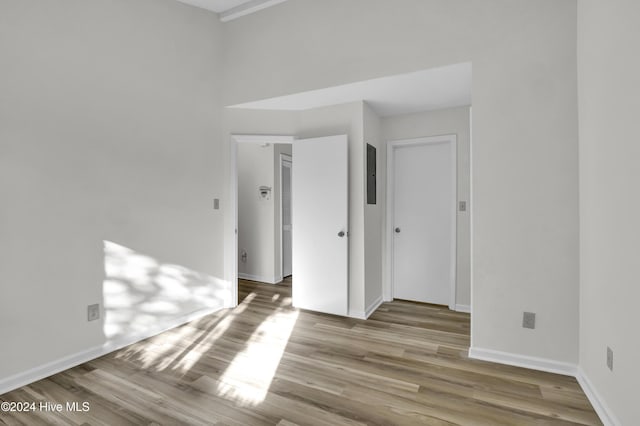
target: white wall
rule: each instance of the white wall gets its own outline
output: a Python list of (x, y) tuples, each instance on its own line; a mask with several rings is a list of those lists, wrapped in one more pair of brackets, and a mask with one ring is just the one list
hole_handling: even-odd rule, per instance
[[(365, 284), (365, 305), (366, 313), (371, 313), (382, 300), (382, 288), (384, 268), (383, 263), (383, 252), (385, 248), (385, 237), (386, 189), (386, 147), (383, 140), (380, 117), (365, 101), (363, 112), (363, 129), (364, 133), (363, 162), (364, 187), (363, 192), (364, 218)], [(376, 147), (376, 205), (367, 203), (367, 150), (366, 143)]]
[[(87, 323), (87, 304), (104, 303), (103, 292), (110, 279), (121, 279), (116, 286), (125, 293), (139, 293), (142, 286), (152, 283), (164, 288), (145, 295), (169, 308), (153, 314), (154, 305), (127, 306), (131, 315), (163, 322), (200, 308), (220, 307), (223, 294), (214, 293), (223, 269), (222, 212), (213, 210), (213, 198), (221, 195), (224, 180), (219, 131), (219, 24), (216, 15), (169, 0), (119, 0), (106, 2), (9, 0), (0, 2), (0, 195), (3, 204), (0, 215), (0, 334), (0, 379), (106, 342), (103, 319)], [(134, 263), (123, 263), (128, 271), (105, 270), (114, 251), (107, 241), (127, 248), (115, 250)], [(196, 287), (214, 297), (176, 302), (175, 296)], [(137, 282), (125, 280), (137, 271)]]
[(392, 117), (385, 117), (382, 121), (382, 134), (385, 143), (390, 141), (448, 134), (455, 134), (457, 138), (457, 199), (461, 201), (467, 201), (467, 211), (457, 213), (457, 234), (456, 305), (470, 306), (470, 215), (469, 211), (470, 181), (470, 124), (469, 107), (459, 107), (447, 109)]
[[(275, 229), (274, 224), (276, 215), (274, 190), (275, 192), (274, 145), (270, 144), (266, 146), (250, 143), (239, 143), (238, 149), (238, 274), (242, 278), (271, 283), (278, 282), (275, 267)], [(270, 187), (272, 191), (268, 200), (260, 197), (258, 189), (261, 185)], [(241, 259), (243, 251), (247, 253), (246, 260)]]
[[(100, 323), (85, 323), (86, 305), (101, 297), (104, 263), (104, 240), (113, 241), (152, 257), (218, 278), (234, 253), (223, 252), (223, 240), (229, 242), (234, 232), (230, 205), (229, 143), (218, 144), (228, 125), (219, 126), (218, 86), (224, 83), (224, 105), (466, 61), (473, 61), (474, 144), (473, 153), (474, 290), (472, 335), (475, 346), (575, 363), (578, 349), (577, 210), (576, 0), (487, 0), (479, 3), (462, 0), (324, 0), (295, 0), (225, 24), (221, 35), (215, 15), (167, 0), (58, 3), (10, 0), (0, 4), (0, 45), (3, 63), (0, 69), (1, 194), (8, 207), (2, 210), (0, 252), (3, 293), (0, 320), (4, 350), (0, 377), (104, 341)], [(538, 312), (538, 328), (534, 331), (520, 328), (522, 310)], [(351, 225), (364, 246), (364, 211), (356, 208)], [(358, 160), (352, 190), (362, 201), (364, 164)], [(350, 309), (364, 309), (364, 285), (352, 288)], [(353, 260), (352, 282), (364, 282), (364, 256)], [(318, 122), (314, 130), (362, 131), (349, 125), (323, 127)], [(223, 192), (222, 211), (211, 210), (211, 199)], [(350, 155), (363, 159), (362, 145), (352, 147)], [(56, 337), (63, 329), (68, 336), (63, 346)], [(219, 36), (226, 44), (220, 56)]]
[[(603, 402), (620, 424), (631, 425), (640, 424), (640, 410), (637, 387), (640, 377), (637, 308), (640, 292), (638, 281), (638, 243), (640, 239), (640, 201), (638, 197), (640, 147), (638, 136), (640, 59), (638, 54), (640, 3), (629, 0), (600, 1), (594, 0), (579, 0), (578, 5), (578, 55), (580, 130), (580, 277), (580, 366)], [(607, 345), (614, 350), (614, 369), (610, 372), (605, 365)]]
[[(576, 363), (578, 356), (578, 205), (576, 38), (576, 0), (487, 0), (479, 3), (462, 0), (329, 0), (323, 1), (297, 0), (224, 24), (224, 103), (228, 105), (466, 61), (473, 62), (473, 219), (473, 310), (472, 335), (474, 347)], [(535, 331), (521, 328), (523, 310), (538, 313)]]

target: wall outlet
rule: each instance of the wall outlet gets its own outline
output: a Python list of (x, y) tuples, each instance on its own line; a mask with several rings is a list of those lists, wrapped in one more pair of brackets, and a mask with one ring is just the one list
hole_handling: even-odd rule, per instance
[(214, 210), (219, 210), (220, 206), (220, 200), (218, 198), (214, 198), (213, 202), (213, 206)]
[(88, 315), (88, 321), (92, 321), (97, 320), (100, 318), (100, 308), (99, 304), (91, 304), (93, 305), (88, 305), (88, 311), (87, 309)]
[(523, 322), (522, 324), (523, 328), (534, 329), (535, 329), (535, 318), (536, 314), (534, 313), (528, 312), (524, 312), (523, 315)]
[(241, 253), (241, 261), (246, 264), (248, 255), (246, 251), (246, 250), (242, 250)]
[(467, 209), (467, 205), (466, 201), (459, 201), (459, 211), (461, 212), (465, 212)]
[(612, 371), (613, 371), (613, 350), (609, 347), (607, 347), (607, 355), (606, 364), (608, 368)]

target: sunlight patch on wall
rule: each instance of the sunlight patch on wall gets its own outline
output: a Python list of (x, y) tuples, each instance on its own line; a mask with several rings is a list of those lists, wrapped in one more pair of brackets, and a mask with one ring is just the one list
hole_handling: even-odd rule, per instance
[(227, 283), (223, 280), (194, 271), (182, 266), (162, 263), (150, 256), (144, 255), (124, 246), (108, 241), (104, 241), (104, 256), (105, 278), (103, 285), (103, 299), (105, 316), (104, 323), (104, 332), (107, 339), (113, 339), (123, 336), (143, 334), (151, 329), (157, 328), (159, 324), (169, 324), (177, 318), (202, 310), (219, 309), (229, 305), (230, 292)]

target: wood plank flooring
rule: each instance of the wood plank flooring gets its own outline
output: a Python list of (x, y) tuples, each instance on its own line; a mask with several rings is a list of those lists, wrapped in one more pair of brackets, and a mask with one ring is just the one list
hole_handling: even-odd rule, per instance
[(0, 401), (69, 403), (89, 403), (89, 411), (0, 413), (0, 424), (15, 425), (320, 425), (541, 425), (602, 424), (574, 378), (468, 359), (470, 315), (450, 311), (443, 307), (399, 301), (384, 304), (366, 321), (291, 309), (291, 282), (275, 286), (240, 281), (240, 294), (243, 301), (236, 309), (222, 311), (1, 396)]

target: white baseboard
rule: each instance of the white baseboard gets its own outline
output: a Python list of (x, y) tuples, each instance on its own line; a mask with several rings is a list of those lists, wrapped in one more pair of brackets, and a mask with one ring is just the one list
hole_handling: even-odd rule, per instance
[(368, 319), (368, 318), (383, 302), (382, 296), (379, 296), (365, 311), (355, 310), (349, 310), (348, 315), (349, 317), (364, 320)]
[(470, 305), (466, 305), (456, 304), (455, 307), (455, 311), (460, 312), (467, 313), (471, 313), (471, 310)]
[(598, 415), (604, 426), (620, 426), (621, 422), (616, 417), (598, 393), (592, 383), (588, 378), (582, 368), (574, 364), (555, 361), (549, 359), (533, 357), (510, 353), (480, 348), (469, 348), (469, 358), (470, 358), (510, 365), (575, 377), (587, 397)]
[(96, 358), (103, 355), (102, 346), (96, 346), (72, 355), (67, 356), (31, 369), (0, 380), (0, 395), (37, 381)]
[(274, 277), (267, 277), (248, 274), (238, 272), (238, 278), (240, 279), (258, 282), (270, 284), (276, 284), (282, 281), (282, 278)]
[(349, 310), (348, 313), (348, 317), (354, 318), (357, 319), (366, 320), (367, 318), (364, 311), (354, 310)]
[(383, 302), (382, 296), (380, 296), (366, 309), (365, 314), (365, 318), (368, 318)]
[(528, 356), (487, 349), (473, 347), (469, 349), (469, 358), (526, 368), (575, 377), (577, 372), (577, 366), (573, 364), (561, 362), (549, 359)]
[(576, 378), (590, 402), (598, 415), (604, 426), (620, 426), (621, 422), (616, 417), (598, 393), (592, 383), (588, 378), (582, 368), (578, 366)]
[(102, 345), (95, 346), (77, 353), (69, 355), (33, 368), (6, 378), (0, 379), (0, 395), (37, 381), (63, 371), (105, 355), (109, 353), (120, 349), (124, 347), (159, 334), (163, 332), (218, 311), (224, 308), (205, 308), (173, 319), (169, 322), (166, 322), (144, 332), (122, 337), (106, 342)]

